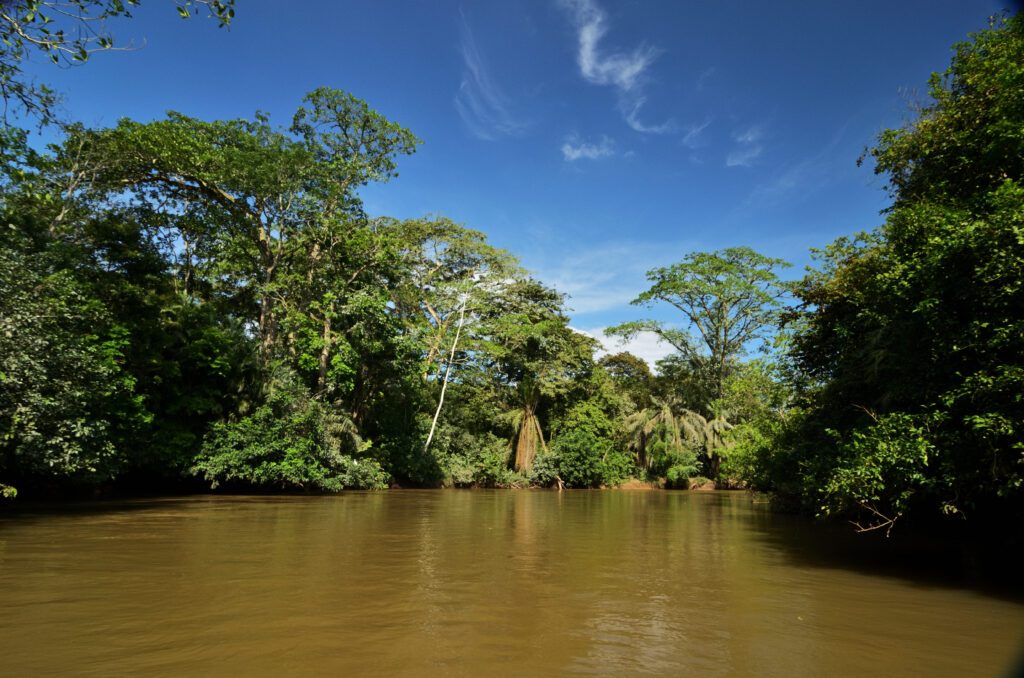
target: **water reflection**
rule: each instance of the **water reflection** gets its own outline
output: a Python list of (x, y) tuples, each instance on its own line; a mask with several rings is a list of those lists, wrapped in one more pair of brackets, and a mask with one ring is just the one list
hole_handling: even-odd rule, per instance
[(404, 491), (323, 497), (207, 497), (91, 506), (79, 512), (38, 512), (0, 517), (0, 654), (10, 675), (141, 673), (159, 675), (202, 674), (509, 674), (554, 675), (567, 673), (748, 675), (995, 675), (1010, 664), (1024, 630), (1024, 607), (1016, 601), (970, 591), (953, 580), (938, 581), (935, 567), (918, 579), (912, 566), (895, 567), (898, 552), (841, 560), (851, 536), (765, 512), (745, 495), (654, 492)]

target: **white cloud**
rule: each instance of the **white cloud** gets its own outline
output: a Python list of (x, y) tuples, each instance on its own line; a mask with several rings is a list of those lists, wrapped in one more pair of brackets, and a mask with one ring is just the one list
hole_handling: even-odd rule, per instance
[(738, 166), (749, 167), (753, 165), (753, 161), (762, 153), (763, 149), (759, 144), (752, 146), (747, 146), (735, 149), (727, 155), (725, 163), (727, 167), (734, 167)]
[(657, 50), (647, 45), (639, 45), (630, 52), (617, 52), (609, 53), (601, 50), (600, 43), (609, 30), (608, 15), (592, 0), (562, 0), (562, 5), (569, 10), (578, 37), (577, 62), (582, 76), (585, 80), (594, 84), (614, 87), (619, 93), (619, 106), (626, 122), (634, 130), (642, 133), (665, 134), (674, 128), (671, 121), (650, 125), (639, 121), (639, 112), (646, 100), (642, 93), (646, 72), (657, 56)]
[(466, 19), (462, 15), (460, 31), (460, 50), (463, 60), (463, 74), (459, 89), (455, 99), (455, 107), (470, 131), (480, 139), (492, 140), (500, 136), (513, 135), (522, 131), (525, 126), (511, 113), (509, 99), (492, 76), (478, 48), (472, 32)]
[(561, 147), (562, 154), (565, 160), (570, 162), (582, 159), (594, 160), (614, 155), (614, 142), (609, 138), (605, 136), (601, 138), (599, 142), (586, 142), (573, 135), (566, 140)]
[(608, 242), (586, 249), (569, 249), (574, 253), (568, 256), (557, 256), (553, 253), (567, 251), (549, 242), (545, 248), (532, 256), (528, 251), (525, 257), (527, 266), (537, 272), (539, 278), (568, 296), (567, 304), (574, 317), (616, 309), (626, 308), (631, 300), (651, 285), (646, 278), (646, 271), (678, 260), (687, 252), (696, 248), (691, 244), (673, 243)]
[(761, 128), (755, 125), (747, 129), (736, 134), (735, 139), (738, 143), (747, 144), (755, 143), (760, 140), (763, 134)]
[(639, 120), (639, 111), (646, 102), (646, 97), (638, 97), (632, 104), (628, 111), (624, 113), (625, 120), (630, 127), (637, 132), (649, 134), (665, 134), (675, 130), (675, 125), (673, 121), (669, 120), (663, 123), (654, 125), (649, 125)]
[(591, 0), (565, 0), (563, 4), (572, 12), (574, 22), (578, 32), (578, 48), (577, 61), (584, 78), (590, 82), (601, 85), (613, 85), (625, 91), (633, 89), (638, 83), (644, 72), (656, 57), (656, 51), (644, 45), (639, 46), (630, 53), (600, 54), (599, 43), (608, 31), (608, 22), (606, 13)]
[(764, 135), (762, 129), (758, 124), (734, 133), (735, 148), (727, 156), (725, 161), (726, 167), (733, 167), (740, 166), (749, 167), (753, 165), (753, 161), (761, 155), (763, 147), (760, 141)]
[(792, 191), (799, 188), (801, 197), (806, 198), (829, 183), (842, 168), (853, 166), (847, 159), (856, 153), (855, 148), (849, 148), (850, 154), (837, 152), (837, 148), (844, 140), (849, 122), (842, 125), (825, 145), (815, 154), (776, 167), (768, 180), (757, 185), (738, 209), (772, 206), (783, 200), (792, 200)]
[(682, 139), (683, 145), (691, 149), (696, 149), (706, 145), (704, 138), (704, 130), (711, 125), (712, 120), (709, 116), (703, 123), (697, 124), (693, 124), (687, 127), (687, 130)]
[(674, 353), (673, 347), (662, 341), (654, 332), (642, 332), (632, 339), (628, 340), (605, 336), (603, 327), (587, 329), (573, 328), (574, 330), (597, 340), (601, 346), (596, 355), (600, 356), (626, 351), (646, 361), (653, 370), (657, 361)]

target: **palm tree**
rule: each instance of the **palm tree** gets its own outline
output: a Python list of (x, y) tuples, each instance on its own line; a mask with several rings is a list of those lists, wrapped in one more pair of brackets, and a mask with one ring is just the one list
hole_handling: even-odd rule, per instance
[(670, 451), (680, 449), (683, 444), (681, 433), (670, 403), (666, 400), (654, 398), (651, 405), (628, 416), (625, 421), (625, 428), (629, 438), (628, 447), (633, 453), (638, 465), (649, 472), (653, 461), (648, 452), (648, 446), (654, 439), (661, 440)]
[(723, 416), (717, 416), (709, 420), (696, 412), (684, 409), (679, 417), (679, 426), (686, 440), (695, 448), (701, 451), (705, 459), (705, 467), (709, 478), (717, 478), (721, 457), (718, 451), (728, 446), (725, 437), (725, 433), (734, 427)]
[(721, 459), (718, 451), (726, 446), (725, 433), (733, 427), (724, 417), (715, 417), (709, 420), (697, 412), (684, 408), (677, 411), (670, 399), (653, 398), (652, 405), (628, 416), (625, 421), (629, 449), (633, 452), (638, 465), (648, 471), (664, 472), (664, 467), (680, 461), (689, 453), (696, 453), (703, 457), (706, 473), (711, 477), (717, 477)]
[(541, 394), (539, 386), (531, 379), (521, 381), (516, 389), (516, 408), (506, 415), (514, 432), (510, 443), (514, 453), (514, 470), (519, 471), (530, 471), (537, 454), (538, 447), (546, 452), (547, 450), (542, 429), (536, 413)]

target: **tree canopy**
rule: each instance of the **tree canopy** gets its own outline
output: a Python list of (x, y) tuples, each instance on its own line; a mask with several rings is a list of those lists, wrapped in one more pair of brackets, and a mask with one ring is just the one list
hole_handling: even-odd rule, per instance
[[(393, 485), (601, 487), (633, 478), (684, 488), (695, 478), (771, 492), (778, 505), (850, 520), (862, 530), (891, 529), (898, 523), (1024, 516), (1024, 319), (1024, 146), (1024, 21), (1013, 16), (959, 44), (949, 70), (931, 78), (931, 99), (904, 128), (883, 132), (865, 156), (886, 179), (892, 199), (881, 228), (837, 240), (815, 254), (816, 265), (795, 283), (778, 278), (787, 263), (744, 247), (685, 254), (678, 263), (648, 271), (649, 288), (632, 302), (639, 306), (666, 305), (680, 314), (671, 321), (636, 320), (607, 330), (624, 339), (651, 331), (677, 350), (654, 367), (628, 352), (602, 356), (598, 342), (571, 327), (564, 295), (525, 272), (514, 255), (489, 243), (486, 235), (438, 214), (406, 219), (366, 214), (359, 190), (392, 179), (421, 142), (413, 133), (348, 92), (322, 87), (309, 92), (285, 125), (259, 112), (248, 118), (206, 121), (178, 111), (148, 123), (125, 119), (106, 129), (64, 122), (47, 148), (32, 147), (26, 131), (4, 123), (0, 161), (0, 494), (57, 495), (128, 487), (328, 492)], [(114, 45), (102, 32), (72, 33), (60, 26), (128, 16), (135, 2), (6, 2), (0, 20), (0, 86), (6, 99), (46, 122), (53, 119), (51, 92), (24, 81), (20, 64), (33, 49), (74, 62)], [(201, 11), (226, 24), (233, 18), (232, 2), (184, 2), (178, 13)]]
[(685, 358), (703, 363), (714, 383), (714, 396), (719, 399), (724, 395), (726, 379), (731, 367), (755, 340), (761, 339), (774, 328), (784, 289), (775, 270), (790, 265), (782, 260), (765, 256), (745, 247), (736, 247), (708, 253), (699, 252), (686, 255), (680, 263), (648, 271), (647, 278), (653, 285), (633, 301), (634, 305), (650, 306), (658, 302), (667, 303), (682, 313), (688, 330), (696, 330), (696, 338), (686, 329), (678, 329), (661, 322), (647, 320), (625, 323), (606, 330), (609, 335), (630, 338), (644, 331), (653, 332), (672, 346)]

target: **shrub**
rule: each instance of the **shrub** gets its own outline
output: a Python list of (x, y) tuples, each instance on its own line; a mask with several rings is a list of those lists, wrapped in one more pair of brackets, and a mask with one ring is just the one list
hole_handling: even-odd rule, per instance
[(854, 430), (844, 437), (834, 433), (838, 443), (839, 463), (821, 492), (822, 498), (821, 513), (825, 515), (838, 514), (863, 515), (871, 527), (888, 527), (907, 511), (913, 501), (929, 491), (933, 483), (928, 466), (935, 461), (936, 448), (930, 437), (928, 417), (912, 417), (902, 412), (875, 417), (871, 425)]
[(206, 478), (214, 488), (223, 483), (236, 483), (283, 489), (298, 489), (336, 492), (346, 488), (375, 489), (387, 487), (387, 476), (375, 460), (357, 457), (369, 445), (361, 443), (350, 422), (333, 412), (295, 383), (288, 383), (273, 391), (265, 403), (248, 416), (234, 422), (215, 424), (208, 435), (191, 471)]
[(600, 437), (588, 429), (576, 429), (568, 432), (559, 437), (552, 446), (558, 460), (558, 473), (568, 487), (596, 487), (602, 485), (614, 485), (629, 477), (632, 466), (629, 455), (617, 449), (611, 440)]

